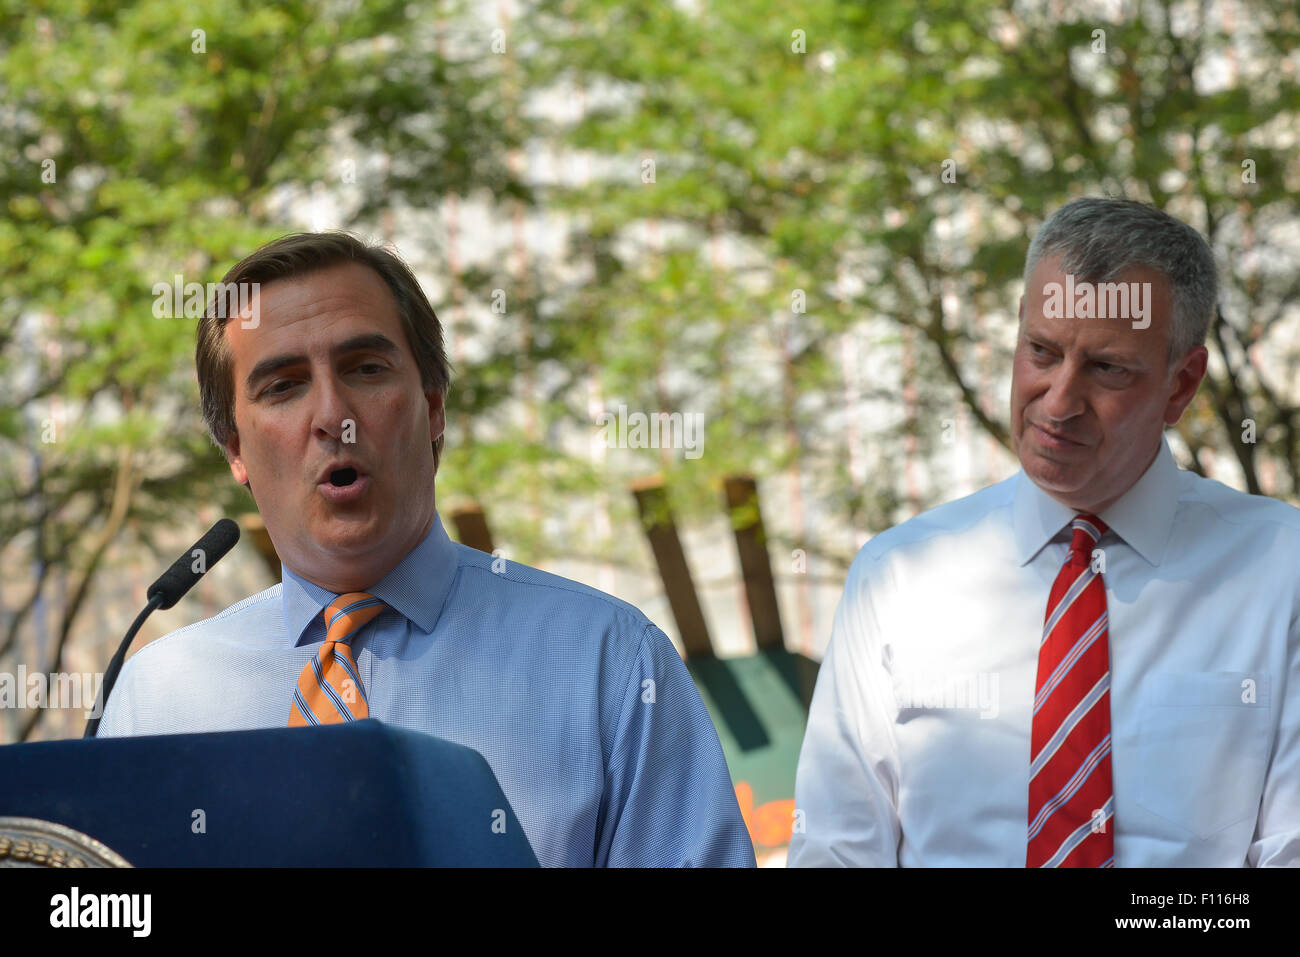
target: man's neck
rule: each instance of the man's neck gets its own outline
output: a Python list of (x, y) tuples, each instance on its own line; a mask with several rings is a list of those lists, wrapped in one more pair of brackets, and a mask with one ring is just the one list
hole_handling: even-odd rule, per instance
[(1163, 441), (1163, 435), (1153, 448), (1153, 449), (1136, 480), (1122, 491), (1099, 503), (1086, 507), (1082, 507), (1074, 500), (1066, 500), (1048, 492), (1054, 499), (1079, 513), (1094, 515), (1100, 517), (1102, 512), (1111, 507), (1131, 491), (1137, 485), (1150, 469), (1160, 452)]
[(436, 516), (436, 510), (432, 510), (423, 528), (398, 556), (371, 564), (363, 564), (340, 571), (334, 568), (335, 574), (327, 575), (309, 574), (294, 568), (289, 569), (301, 578), (335, 594), (369, 591), (395, 569), (413, 551), (423, 542), (432, 529)]

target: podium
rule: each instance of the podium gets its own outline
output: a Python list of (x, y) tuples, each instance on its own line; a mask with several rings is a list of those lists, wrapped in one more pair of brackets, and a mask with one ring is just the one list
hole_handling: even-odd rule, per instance
[(490, 767), (478, 751), (426, 734), (400, 729), (369, 719), (345, 724), (252, 731), (57, 741), (0, 746), (0, 817), (35, 818), (71, 828), (99, 841), (134, 866), (406, 866), (537, 867), (537, 859)]

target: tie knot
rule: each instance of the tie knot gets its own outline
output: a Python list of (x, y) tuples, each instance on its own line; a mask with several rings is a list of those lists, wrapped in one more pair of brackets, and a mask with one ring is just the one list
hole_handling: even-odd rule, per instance
[(354, 592), (341, 595), (332, 602), (323, 610), (322, 615), (326, 628), (326, 640), (347, 644), (358, 630), (379, 614), (387, 606), (385, 602), (365, 592)]
[(1085, 560), (1099, 540), (1109, 527), (1097, 517), (1090, 514), (1079, 514), (1072, 520), (1073, 538), (1071, 544), (1071, 553), (1084, 556)]

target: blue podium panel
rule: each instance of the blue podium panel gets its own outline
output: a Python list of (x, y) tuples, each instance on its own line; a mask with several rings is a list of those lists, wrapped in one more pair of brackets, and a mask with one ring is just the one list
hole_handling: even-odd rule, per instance
[(138, 866), (538, 866), (536, 858), (488, 763), (475, 750), (425, 734), (395, 728), (371, 719), (347, 724), (255, 731), (60, 741), (0, 746), (0, 817), (30, 817), (63, 824), (90, 835)]

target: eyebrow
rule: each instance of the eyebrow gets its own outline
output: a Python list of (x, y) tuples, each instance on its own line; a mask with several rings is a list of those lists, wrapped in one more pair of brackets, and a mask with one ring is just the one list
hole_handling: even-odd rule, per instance
[[(400, 349), (392, 340), (380, 333), (368, 333), (352, 337), (334, 346), (331, 350), (331, 356), (335, 358), (352, 353), (367, 351), (393, 355), (400, 354)], [(287, 354), (265, 358), (256, 364), (246, 379), (246, 387), (250, 393), (263, 380), (284, 368), (306, 363), (309, 358), (304, 354)]]
[[(1138, 357), (1126, 354), (1103, 349), (1097, 352), (1089, 352), (1087, 358), (1091, 361), (1131, 367), (1135, 369), (1143, 369), (1147, 366), (1144, 361)], [(1061, 348), (1059, 344), (1044, 336), (1033, 333), (1027, 333), (1026, 338), (1032, 343), (1036, 343), (1050, 348), (1059, 352)]]

